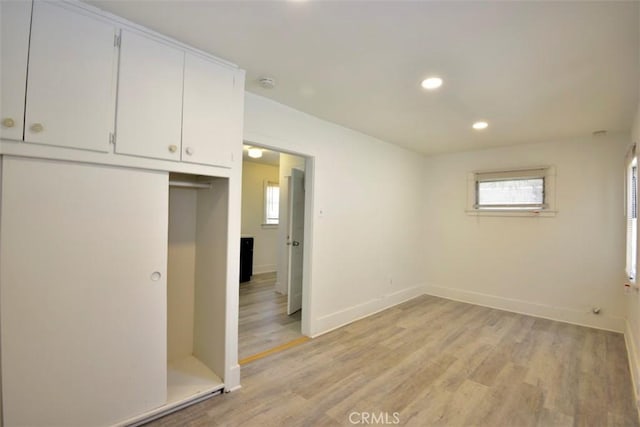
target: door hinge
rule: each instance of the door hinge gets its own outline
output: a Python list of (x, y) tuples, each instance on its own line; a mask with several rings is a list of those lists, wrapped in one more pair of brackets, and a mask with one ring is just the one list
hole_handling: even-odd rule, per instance
[(114, 47), (118, 47), (119, 49), (121, 46), (121, 36), (120, 34), (116, 34), (115, 36), (114, 34)]
[(110, 131), (109, 136), (109, 143), (115, 146), (116, 141), (116, 137), (115, 133), (111, 133)]

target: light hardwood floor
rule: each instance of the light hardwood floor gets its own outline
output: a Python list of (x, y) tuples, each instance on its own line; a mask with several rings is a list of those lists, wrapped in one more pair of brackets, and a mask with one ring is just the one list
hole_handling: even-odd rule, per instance
[[(154, 426), (318, 426), (351, 425), (349, 418), (353, 412), (389, 413), (388, 421), (394, 421), (393, 413), (398, 412), (399, 426), (638, 426), (638, 415), (635, 408), (623, 335), (426, 296), (422, 296), (288, 350), (251, 363), (242, 368), (242, 390), (218, 396), (156, 421)], [(357, 413), (351, 420), (362, 420)]]
[(275, 273), (267, 273), (252, 276), (252, 281), (240, 284), (239, 311), (239, 360), (288, 342), (302, 336), (301, 331), (301, 315), (300, 311), (289, 316), (287, 314), (287, 296), (279, 294), (275, 291), (275, 283), (276, 277)]

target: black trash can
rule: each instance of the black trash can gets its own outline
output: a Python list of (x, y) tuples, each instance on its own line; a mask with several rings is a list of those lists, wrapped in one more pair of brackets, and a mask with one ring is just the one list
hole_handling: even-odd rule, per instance
[(253, 255), (254, 237), (241, 237), (240, 260), (240, 283), (251, 281), (253, 262)]

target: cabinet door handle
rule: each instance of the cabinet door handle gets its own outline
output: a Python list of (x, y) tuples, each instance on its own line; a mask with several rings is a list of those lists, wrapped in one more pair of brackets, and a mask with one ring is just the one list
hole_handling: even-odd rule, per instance
[(177, 146), (175, 145), (169, 145), (168, 150), (169, 148), (169, 152), (174, 153), (177, 151)]
[(2, 126), (8, 128), (14, 127), (15, 125), (15, 121), (11, 118), (6, 118), (2, 120)]
[(151, 275), (151, 277), (150, 277), (152, 281), (157, 281), (161, 279), (162, 275), (159, 271), (154, 271)]
[(43, 131), (44, 129), (43, 125), (40, 123), (36, 123), (32, 125), (31, 124), (30, 130), (35, 133), (38, 133)]
[(185, 150), (185, 151), (187, 155), (191, 155), (195, 152), (194, 151), (191, 147), (187, 147)]

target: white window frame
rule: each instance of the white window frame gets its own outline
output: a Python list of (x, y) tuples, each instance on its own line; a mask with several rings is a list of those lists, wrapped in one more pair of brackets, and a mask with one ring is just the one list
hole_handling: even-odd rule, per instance
[[(469, 215), (484, 216), (520, 216), (529, 217), (554, 216), (557, 214), (556, 193), (556, 170), (554, 166), (541, 166), (537, 167), (527, 167), (474, 171), (469, 173), (467, 179), (467, 202), (466, 213)], [(496, 180), (526, 179), (529, 178), (544, 178), (544, 204), (542, 208), (536, 207), (528, 208), (524, 207), (519, 209), (493, 208), (479, 208), (477, 205), (478, 193), (478, 182)]]
[[(625, 202), (626, 236), (626, 259), (625, 272), (631, 283), (636, 283), (637, 273), (637, 265), (638, 233), (637, 234), (638, 199), (637, 195), (638, 187), (638, 161), (634, 145), (627, 155), (625, 165)], [(634, 166), (636, 179), (635, 186), (636, 199), (634, 204), (633, 196), (634, 194), (633, 187), (633, 170)]]
[[(280, 220), (280, 211), (278, 214), (277, 222), (274, 222), (268, 218), (269, 188), (272, 187), (277, 187), (280, 192), (280, 187), (278, 182), (273, 181), (265, 180), (263, 184), (263, 222), (262, 226), (266, 228), (273, 228), (278, 227)], [(278, 201), (278, 211), (280, 206)]]

